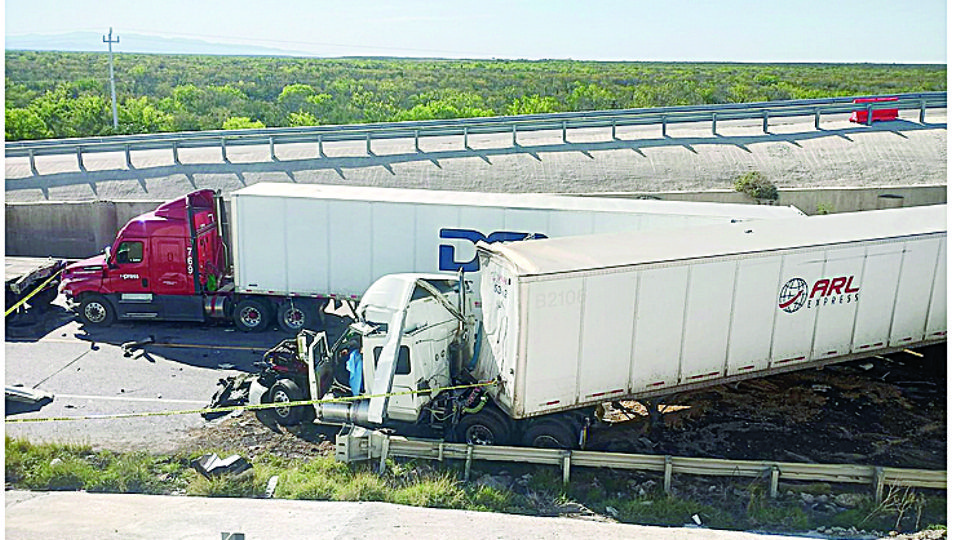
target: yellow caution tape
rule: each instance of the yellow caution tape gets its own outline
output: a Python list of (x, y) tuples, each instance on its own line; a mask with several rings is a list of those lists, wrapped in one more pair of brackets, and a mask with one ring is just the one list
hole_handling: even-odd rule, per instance
[(52, 275), (38, 287), (29, 294), (16, 303), (5, 311), (5, 317), (9, 315), (25, 303), (31, 298), (39, 292), (45, 288), (45, 286), (62, 272), (62, 269)]
[(465, 385), (451, 386), (442, 388), (418, 390), (374, 395), (354, 396), (316, 400), (306, 400), (291, 402), (260, 404), (252, 404), (213, 408), (192, 409), (187, 410), (146, 412), (62, 417), (5, 419), (5, 424), (14, 424), (52, 422), (113, 419), (138, 418), (208, 413), (226, 413), (241, 410), (260, 410), (284, 407), (292, 407), (317, 404), (356, 401), (380, 397), (391, 397), (427, 393), (437, 391), (455, 390), (491, 386), (497, 384), (495, 380), (480, 383)]

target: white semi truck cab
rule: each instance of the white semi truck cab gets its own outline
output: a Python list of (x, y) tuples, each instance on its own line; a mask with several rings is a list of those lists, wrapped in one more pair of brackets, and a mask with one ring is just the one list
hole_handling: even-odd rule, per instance
[[(377, 280), (362, 297), (357, 310), (358, 319), (332, 345), (324, 332), (302, 331), (296, 338), (284, 341), (265, 355), (260, 376), (251, 384), (250, 403), (282, 403), (309, 400), (321, 403), (271, 409), (278, 423), (292, 425), (306, 421), (394, 428), (415, 435), (436, 436), (479, 444), (509, 444), (517, 437), (519, 424), (497, 406), (489, 396), (496, 393), (497, 380), (478, 380), (470, 370), (478, 363), (476, 301), (462, 277), (434, 274), (393, 274)], [(588, 412), (553, 420), (551, 425), (558, 433), (539, 441), (540, 446), (574, 446), (580, 441), (580, 429)]]

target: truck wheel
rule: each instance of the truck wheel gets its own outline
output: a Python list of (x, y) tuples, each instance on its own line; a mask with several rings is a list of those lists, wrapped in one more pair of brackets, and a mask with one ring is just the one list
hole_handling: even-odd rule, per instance
[(113, 307), (105, 297), (97, 294), (92, 294), (84, 297), (80, 305), (79, 315), (81, 320), (84, 325), (99, 326), (110, 326), (115, 320), (116, 316)]
[[(287, 379), (279, 379), (271, 388), (268, 395), (270, 403), (279, 404), (300, 401), (304, 399), (304, 394), (299, 387), (293, 380)], [(305, 417), (308, 406), (298, 406), (294, 407), (284, 406), (279, 406), (274, 408), (269, 409), (276, 420), (280, 425), (290, 426), (299, 424)]]
[(555, 420), (545, 420), (536, 422), (525, 431), (521, 439), (522, 446), (545, 448), (572, 449), (577, 447), (578, 443), (578, 438), (571, 425)]
[(271, 323), (271, 311), (269, 302), (258, 298), (243, 298), (236, 305), (234, 311), (234, 322), (237, 328), (246, 332), (261, 332), (267, 330)]
[(317, 329), (316, 319), (313, 315), (319, 311), (311, 302), (303, 301), (286, 300), (282, 302), (277, 311), (277, 321), (281, 330), (285, 332), (295, 334), (304, 328), (313, 329)]
[(509, 423), (490, 405), (477, 413), (464, 416), (457, 425), (456, 432), (458, 440), (468, 444), (481, 445), (506, 445), (510, 443), (511, 432)]

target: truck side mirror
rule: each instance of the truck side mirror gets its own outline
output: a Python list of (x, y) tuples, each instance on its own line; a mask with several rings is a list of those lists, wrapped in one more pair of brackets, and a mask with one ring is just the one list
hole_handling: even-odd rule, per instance
[(105, 261), (108, 268), (115, 268), (118, 266), (111, 260), (112, 254), (112, 249), (110, 245), (104, 246), (103, 252), (105, 256)]

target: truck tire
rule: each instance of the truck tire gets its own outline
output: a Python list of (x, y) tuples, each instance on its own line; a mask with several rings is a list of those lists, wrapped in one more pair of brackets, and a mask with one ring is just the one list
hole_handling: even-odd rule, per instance
[(235, 326), (240, 330), (246, 332), (262, 332), (268, 329), (271, 324), (272, 318), (271, 304), (262, 298), (240, 298), (235, 307), (233, 313)]
[(558, 420), (543, 420), (536, 421), (528, 428), (524, 432), (521, 438), (521, 445), (529, 447), (567, 449), (572, 449), (578, 447), (578, 438), (573, 426)]
[(83, 297), (81, 302), (79, 312), (80, 319), (84, 325), (103, 327), (111, 325), (116, 320), (116, 315), (113, 307), (107, 299), (101, 295), (97, 294), (90, 294)]
[(283, 301), (277, 309), (277, 322), (281, 330), (288, 333), (295, 334), (305, 328), (314, 330), (318, 330), (317, 318), (315, 315), (319, 312), (319, 308), (312, 301), (298, 300), (292, 300), (288, 299)]
[(508, 420), (501, 415), (491, 404), (477, 413), (465, 415), (456, 427), (456, 435), (458, 441), (476, 445), (509, 445), (512, 438), (511, 427)]
[[(305, 394), (293, 380), (289, 379), (280, 379), (270, 388), (268, 396), (269, 402), (273, 404), (294, 402), (303, 400)], [(307, 412), (310, 406), (298, 406), (294, 407), (277, 407), (269, 409), (273, 417), (279, 425), (288, 426), (297, 425), (306, 418)]]

